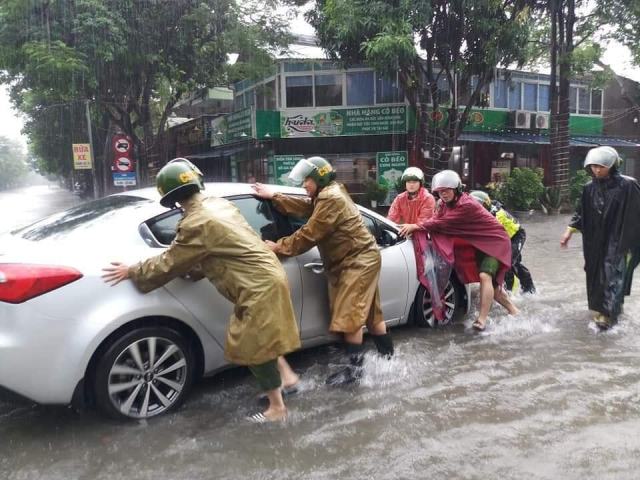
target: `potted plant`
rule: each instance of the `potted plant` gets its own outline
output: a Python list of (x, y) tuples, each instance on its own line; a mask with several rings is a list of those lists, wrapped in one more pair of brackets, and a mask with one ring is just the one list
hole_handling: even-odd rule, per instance
[(584, 185), (591, 180), (591, 176), (584, 170), (578, 170), (575, 175), (570, 179), (569, 194), (571, 205), (575, 208), (580, 200), (582, 193)]
[(379, 203), (383, 202), (386, 198), (388, 191), (388, 187), (373, 180), (369, 180), (366, 184), (366, 199), (371, 203), (372, 208), (376, 208)]
[(508, 206), (517, 211), (528, 213), (544, 192), (544, 186), (542, 182), (543, 176), (543, 170), (540, 168), (533, 169), (529, 168), (514, 168), (505, 181), (501, 191)]
[(543, 211), (548, 214), (556, 214), (560, 213), (562, 199), (561, 196), (561, 188), (558, 186), (551, 186), (549, 187), (545, 187), (544, 191), (540, 198), (540, 201)]

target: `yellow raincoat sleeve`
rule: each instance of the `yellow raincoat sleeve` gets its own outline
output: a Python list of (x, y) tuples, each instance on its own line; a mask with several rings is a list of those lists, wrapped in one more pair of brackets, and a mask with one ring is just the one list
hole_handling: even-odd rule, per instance
[(279, 248), (278, 253), (287, 256), (295, 256), (307, 251), (334, 231), (339, 212), (333, 207), (330, 199), (318, 198), (310, 217), (306, 224), (290, 236), (282, 238), (277, 242)]
[(174, 241), (162, 254), (152, 257), (129, 268), (129, 276), (139, 290), (144, 293), (151, 291), (167, 283), (177, 277), (189, 273), (208, 253), (204, 241), (204, 237), (201, 233), (199, 228), (186, 228), (179, 226)]
[(309, 198), (303, 198), (285, 195), (276, 192), (272, 200), (273, 205), (283, 214), (300, 218), (306, 218), (312, 215), (314, 208), (313, 204)]

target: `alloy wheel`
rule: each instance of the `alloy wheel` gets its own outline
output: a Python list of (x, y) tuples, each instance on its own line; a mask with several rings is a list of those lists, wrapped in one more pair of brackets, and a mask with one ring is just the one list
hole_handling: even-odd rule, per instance
[[(446, 284), (444, 296), (445, 310), (445, 317), (443, 322), (440, 322), (440, 325), (445, 325), (451, 322), (454, 316), (456, 308), (456, 292), (453, 283), (450, 281)], [(433, 311), (433, 307), (430, 294), (428, 290), (424, 289), (424, 294), (422, 300), (422, 317), (424, 321), (423, 323), (431, 327), (435, 327), (437, 324)]]
[(116, 358), (108, 374), (108, 391), (109, 399), (115, 409), (125, 416), (132, 418), (147, 418), (160, 414), (173, 406), (179, 399), (187, 381), (189, 367), (185, 353), (178, 345), (169, 339), (154, 336), (140, 339), (133, 342), (126, 346)]

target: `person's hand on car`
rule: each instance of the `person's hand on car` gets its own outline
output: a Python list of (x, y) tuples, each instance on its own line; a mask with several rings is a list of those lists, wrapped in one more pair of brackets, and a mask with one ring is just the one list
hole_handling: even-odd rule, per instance
[(256, 183), (252, 185), (252, 187), (257, 197), (267, 200), (273, 199), (274, 194), (269, 188), (264, 185), (260, 183), (256, 182)]
[(405, 224), (400, 226), (399, 235), (403, 237), (407, 237), (408, 236), (420, 228), (417, 224)]
[(269, 240), (265, 240), (265, 243), (270, 250), (277, 254), (279, 251), (280, 250), (278, 244), (274, 242)]
[(129, 266), (121, 262), (111, 262), (111, 266), (106, 267), (101, 270), (106, 273), (102, 275), (102, 279), (107, 283), (111, 284), (111, 286), (115, 286), (122, 281), (129, 278)]

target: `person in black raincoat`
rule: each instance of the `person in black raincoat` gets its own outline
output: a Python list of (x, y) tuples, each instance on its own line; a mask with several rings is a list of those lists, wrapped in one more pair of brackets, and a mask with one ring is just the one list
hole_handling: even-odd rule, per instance
[(596, 312), (595, 323), (601, 329), (607, 329), (615, 323), (622, 310), (624, 296), (630, 294), (633, 271), (640, 261), (640, 188), (636, 179), (619, 174), (618, 170), (621, 160), (616, 150), (610, 147), (598, 147), (590, 150), (585, 158), (584, 167), (588, 169), (593, 176), (593, 180), (585, 185), (575, 213), (567, 229), (560, 239), (561, 246), (566, 247), (573, 233), (579, 230), (582, 234), (589, 309)]

